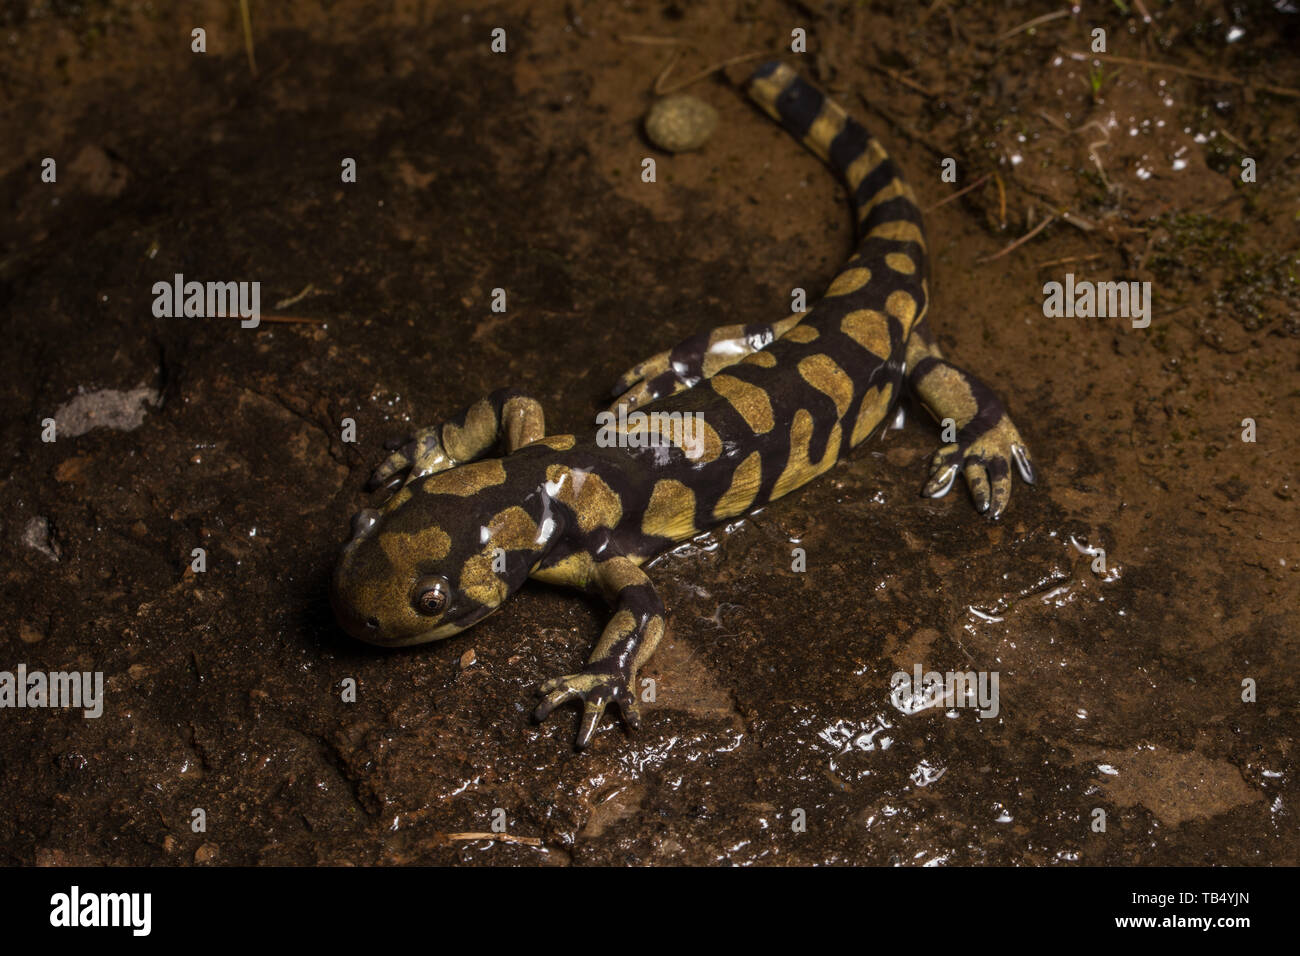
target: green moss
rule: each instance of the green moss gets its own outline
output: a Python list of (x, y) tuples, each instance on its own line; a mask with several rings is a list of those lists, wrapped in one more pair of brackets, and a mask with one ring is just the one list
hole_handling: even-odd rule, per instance
[(1250, 331), (1274, 321), (1279, 303), (1293, 315), (1300, 306), (1300, 271), (1293, 255), (1270, 248), (1260, 249), (1250, 247), (1245, 240), (1248, 234), (1247, 225), (1197, 213), (1179, 213), (1160, 218), (1157, 223), (1169, 236), (1155, 250), (1149, 263), (1160, 280), (1200, 278), (1217, 269), (1223, 277), (1214, 291), (1214, 307), (1237, 320)]

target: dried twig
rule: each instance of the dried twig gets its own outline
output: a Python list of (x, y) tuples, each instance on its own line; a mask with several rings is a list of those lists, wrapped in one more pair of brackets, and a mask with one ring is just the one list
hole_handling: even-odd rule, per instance
[(1061, 218), (1068, 223), (1085, 232), (1090, 232), (1096, 229), (1095, 224), (1086, 218), (1070, 212), (1066, 211), (1061, 214)]
[(1058, 217), (1049, 215), (1044, 221), (1024, 235), (993, 255), (984, 258), (977, 261), (980, 263), (986, 263), (996, 260), (1009, 253), (1033, 237), (1044, 229)]
[(932, 204), (923, 210), (927, 213), (959, 198), (963, 195), (975, 189), (981, 185), (995, 174), (991, 171), (969, 185), (941, 200)]
[(1044, 268), (1069, 262), (1084, 262), (1094, 260), (1102, 257), (1105, 253), (1099, 252), (1079, 256), (1073, 255), (1038, 263), (1035, 268)]
[(459, 832), (444, 834), (448, 840), (457, 841), (489, 840), (498, 842), (520, 844), (531, 846), (542, 846), (542, 838), (535, 837), (517, 836), (503, 833), (483, 832)]
[(248, 0), (240, 0), (241, 14), (246, 52), (252, 74), (255, 79), (258, 74), (254, 53), (254, 46), (252, 34), (251, 18), (248, 4)]
[(1035, 112), (1041, 117), (1054, 127), (1060, 131), (1066, 133), (1070, 132), (1069, 128), (1060, 120), (1057, 119), (1045, 110), (1040, 109)]
[(1245, 153), (1249, 154), (1250, 152), (1248, 147), (1235, 137), (1230, 134), (1227, 130), (1220, 127), (1217, 131), (1227, 139), (1227, 140), (1235, 145)]
[(621, 34), (617, 38), (622, 42), (646, 45), (661, 45), (665, 46), (682, 45), (691, 45), (691, 41), (670, 37), (661, 37), (642, 35)]
[(666, 61), (664, 66), (656, 78), (653, 86), (653, 90), (656, 95), (662, 95), (660, 89), (663, 83), (683, 53), (679, 48), (672, 51)]
[(1256, 84), (1251, 81), (1228, 75), (1215, 73), (1169, 64), (1112, 54), (1094, 53), (1079, 51), (1063, 51), (1075, 61), (1084, 61), (1092, 59), (1131, 65), (1149, 69), (1170, 72), (1215, 82), (1251, 87), (1281, 96), (1300, 99), (1300, 90), (1266, 84)]
[(1070, 15), (1072, 11), (1067, 8), (1037, 17), (1023, 23), (1007, 31), (995, 38), (995, 42), (999, 43), (1011, 37), (1045, 23)]
[(897, 71), (885, 66), (867, 63), (868, 68), (875, 70), (920, 93), (930, 98), (937, 98), (943, 94), (930, 90), (921, 84), (908, 78)]
[(662, 87), (663, 83), (677, 62), (678, 56), (672, 57), (655, 82), (654, 91), (656, 95), (661, 96), (674, 92), (735, 64), (761, 58), (772, 56), (770, 52), (755, 52), (730, 58), (714, 65), (669, 87)]
[(263, 322), (290, 324), (324, 324), (328, 320), (323, 318), (300, 317), (296, 316), (283, 316), (261, 315), (258, 321)]
[(282, 299), (275, 303), (274, 308), (279, 309), (288, 308), (305, 297), (317, 291), (312, 283), (308, 283), (298, 294), (288, 298)]

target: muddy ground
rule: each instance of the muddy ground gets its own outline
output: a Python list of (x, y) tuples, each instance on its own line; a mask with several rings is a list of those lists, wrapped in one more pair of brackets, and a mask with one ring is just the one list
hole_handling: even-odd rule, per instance
[[(237, 3), (29, 2), (0, 18), (0, 307), (3, 317), (3, 669), (102, 671), (104, 711), (0, 710), (0, 860), (7, 863), (1293, 864), (1300, 860), (1298, 718), (1300, 271), (1300, 14), (1288, 3), (1087, 3), (1076, 16), (1051, 3), (509, 2), (500, 4), (252, 3), (253, 75)], [(937, 432), (923, 417), (864, 446), (809, 487), (654, 564), (673, 628), (646, 671), (658, 690), (636, 734), (609, 716), (588, 753), (574, 753), (575, 709), (532, 723), (535, 686), (583, 661), (606, 617), (595, 603), (532, 584), (502, 612), (455, 640), (396, 653), (357, 644), (334, 625), (325, 596), (328, 574), (385, 440), (447, 417), (495, 387), (518, 384), (543, 399), (553, 432), (589, 429), (605, 389), (624, 368), (704, 327), (784, 314), (796, 285), (820, 292), (850, 250), (851, 222), (834, 178), (740, 95), (746, 61), (687, 87), (719, 110), (719, 129), (703, 151), (674, 157), (652, 150), (638, 128), (666, 61), (668, 87), (730, 57), (789, 48), (793, 28), (808, 32), (799, 66), (866, 122), (899, 158), (928, 214), (934, 325), (948, 353), (1002, 391), (1042, 472), (997, 525), (977, 516), (963, 488), (937, 502), (917, 497)], [(152, 285), (173, 277), (261, 281), (264, 320), (154, 317)], [(922, 669), (998, 672), (998, 716), (963, 707), (904, 713), (890, 702), (890, 676)], [(1043, 317), (1043, 284), (1076, 279), (1151, 281), (1153, 320)], [(1095, 28), (1106, 30), (1108, 59), (1085, 57)], [(341, 158), (357, 159), (357, 183), (340, 183)], [(207, 29), (207, 53), (190, 52), (193, 27)], [(641, 182), (644, 157), (657, 158), (658, 182)], [(508, 312), (490, 311), (495, 287), (508, 289)], [(791, 572), (793, 547), (806, 549), (807, 572)], [(506, 29), (507, 53), (488, 48), (496, 26)], [(957, 160), (957, 183), (941, 181), (943, 158)], [(57, 182), (41, 182), (43, 158), (56, 159)]]

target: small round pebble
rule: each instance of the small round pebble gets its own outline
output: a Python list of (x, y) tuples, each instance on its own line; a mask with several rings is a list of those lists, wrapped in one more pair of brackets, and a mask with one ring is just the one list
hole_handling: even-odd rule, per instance
[(676, 94), (659, 99), (651, 108), (645, 119), (645, 132), (654, 145), (669, 152), (678, 153), (700, 148), (709, 138), (717, 126), (717, 113), (711, 106), (696, 97), (685, 94)]

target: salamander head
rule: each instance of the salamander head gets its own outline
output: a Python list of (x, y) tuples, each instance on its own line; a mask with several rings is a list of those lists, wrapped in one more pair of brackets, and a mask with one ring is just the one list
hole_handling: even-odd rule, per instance
[(466, 466), (421, 480), (403, 489), (381, 512), (366, 508), (353, 518), (353, 535), (344, 548), (332, 580), (331, 600), (339, 624), (355, 638), (385, 646), (406, 646), (438, 640), (459, 633), (496, 610), (524, 581), (543, 553), (549, 539), (549, 522), (543, 521), (544, 529), (520, 506), (497, 508), (476, 497), (447, 493), (444, 477), (475, 466)]

